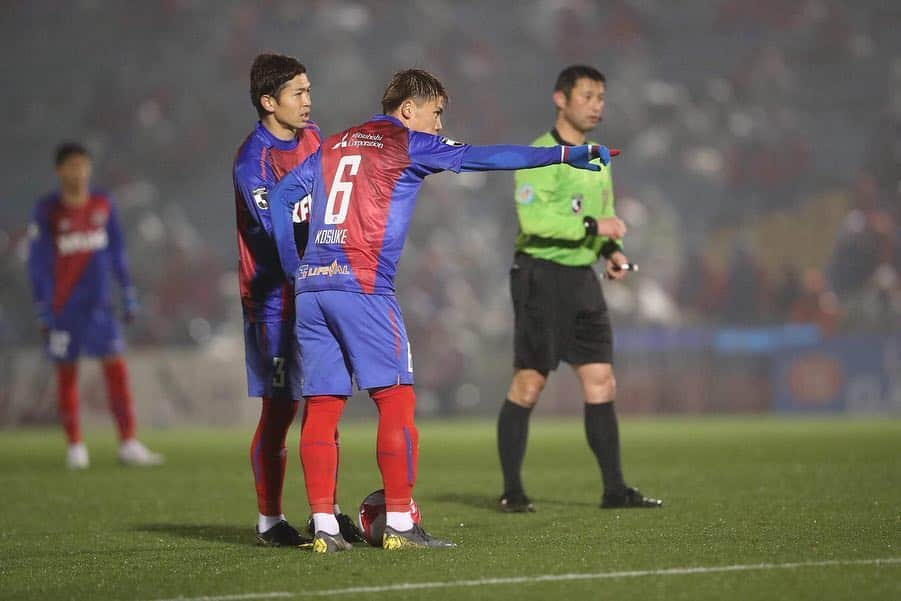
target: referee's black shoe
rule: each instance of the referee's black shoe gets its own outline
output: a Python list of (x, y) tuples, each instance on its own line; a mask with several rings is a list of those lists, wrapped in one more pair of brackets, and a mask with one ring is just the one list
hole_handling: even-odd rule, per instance
[(634, 488), (628, 487), (621, 493), (604, 493), (600, 507), (604, 509), (631, 508), (658, 508), (663, 506), (663, 500), (643, 496), (640, 491)]
[(523, 493), (506, 493), (498, 500), (499, 508), (502, 512), (509, 513), (524, 513), (535, 512), (535, 508), (530, 499)]
[(285, 520), (281, 520), (276, 525), (261, 533), (257, 527), (256, 540), (257, 544), (261, 546), (278, 547), (299, 547), (308, 545), (312, 543), (312, 539), (303, 536)]

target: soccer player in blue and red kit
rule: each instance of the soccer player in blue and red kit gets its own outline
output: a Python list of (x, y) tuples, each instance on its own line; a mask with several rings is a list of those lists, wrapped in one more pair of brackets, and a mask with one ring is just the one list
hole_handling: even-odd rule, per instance
[(55, 162), (59, 188), (39, 201), (34, 210), (29, 232), (28, 268), (40, 326), (46, 342), (46, 351), (56, 366), (59, 415), (68, 441), (67, 464), (70, 469), (86, 469), (89, 465), (89, 455), (81, 436), (77, 376), (77, 361), (81, 353), (101, 358), (110, 409), (115, 421), (120, 441), (118, 456), (121, 463), (128, 465), (156, 465), (163, 462), (162, 456), (152, 452), (136, 439), (134, 409), (125, 360), (121, 357), (125, 347), (113, 300), (111, 281), (114, 277), (121, 289), (126, 320), (132, 320), (137, 306), (135, 291), (131, 284), (123, 237), (115, 207), (106, 194), (90, 187), (92, 163), (88, 150), (76, 143), (64, 143), (57, 148)]
[[(425, 71), (414, 69), (395, 74), (382, 98), (383, 113), (326, 139), (317, 152), (288, 174), (270, 194), (273, 229), (284, 273), (294, 275), (297, 317), (296, 332), (303, 358), (303, 388), (307, 415), (301, 431), (301, 454), (307, 492), (314, 519), (314, 553), (350, 550), (331, 511), (337, 458), (334, 434), (347, 397), (352, 394), (352, 377), (359, 388), (368, 390), (378, 409), (377, 459), (384, 486), (387, 515), (382, 547), (389, 550), (417, 547), (446, 547), (454, 544), (434, 538), (411, 520), (410, 503), (417, 470), (418, 435), (414, 422), (413, 360), (400, 309), (394, 295), (394, 278), (419, 188), (425, 176), (443, 171), (514, 170), (563, 163), (598, 171), (601, 167), (588, 161), (598, 157), (606, 165), (611, 157), (607, 147), (592, 144), (577, 147), (469, 146), (436, 135), (441, 129), (441, 115), (448, 96), (439, 80)], [(295, 201), (312, 193), (309, 236), (302, 262), (296, 251), (291, 216)]]
[[(250, 71), (250, 97), (259, 117), (257, 125), (238, 150), (233, 169), (237, 221), (240, 293), (243, 307), (248, 395), (262, 398), (261, 416), (252, 442), (250, 456), (258, 503), (257, 543), (268, 546), (299, 546), (310, 542), (286, 521), (281, 507), (286, 461), (286, 438), (288, 430), (297, 413), (301, 376), (300, 361), (293, 332), (294, 322), (293, 284), (282, 272), (272, 234), (268, 194), (285, 174), (318, 149), (320, 142), (319, 128), (310, 120), (311, 104), (311, 84), (305, 67), (294, 58), (275, 54), (263, 54), (256, 57)], [(293, 206), (293, 234), (298, 249), (306, 245), (308, 199), (303, 199)], [(359, 536), (351, 519), (335, 507), (345, 535), (358, 541)]]

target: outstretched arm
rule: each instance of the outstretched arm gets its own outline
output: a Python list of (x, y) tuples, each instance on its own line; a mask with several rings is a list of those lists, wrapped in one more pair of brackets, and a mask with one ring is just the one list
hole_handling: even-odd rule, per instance
[(516, 170), (534, 168), (564, 163), (577, 168), (599, 171), (602, 166), (589, 162), (598, 158), (603, 165), (609, 164), (611, 157), (619, 154), (618, 150), (610, 150), (604, 146), (593, 144), (574, 146), (533, 147), (529, 146), (507, 145), (472, 146), (434, 135), (410, 131), (409, 154), (412, 163), (424, 171), (426, 175), (448, 170), (456, 172), (469, 171)]
[(461, 171), (517, 170), (541, 167), (556, 164), (565, 163), (577, 168), (599, 171), (601, 166), (590, 162), (598, 158), (603, 165), (608, 165), (612, 156), (619, 155), (619, 150), (610, 150), (604, 146), (592, 144), (577, 146), (538, 147), (509, 145), (469, 146), (462, 152)]

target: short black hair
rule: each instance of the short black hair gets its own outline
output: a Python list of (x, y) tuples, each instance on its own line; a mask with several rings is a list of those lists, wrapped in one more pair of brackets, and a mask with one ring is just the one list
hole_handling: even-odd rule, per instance
[(586, 78), (606, 84), (606, 78), (600, 71), (593, 67), (584, 65), (571, 65), (562, 70), (559, 74), (555, 84), (554, 91), (562, 91), (568, 99), (578, 80), (582, 78)]
[(407, 69), (396, 73), (387, 85), (382, 97), (382, 110), (384, 114), (392, 113), (406, 100), (410, 98), (424, 100), (443, 98), (446, 102), (448, 97), (443, 85), (437, 77), (422, 69)]
[(55, 166), (58, 167), (66, 161), (70, 157), (79, 155), (89, 158), (91, 157), (90, 152), (80, 143), (68, 141), (70, 142), (64, 142), (58, 145), (55, 151)]
[(269, 53), (256, 56), (250, 71), (250, 94), (252, 102), (258, 113), (259, 117), (264, 117), (267, 113), (260, 103), (260, 96), (267, 95), (277, 98), (286, 84), (296, 76), (307, 72), (306, 67), (293, 57)]

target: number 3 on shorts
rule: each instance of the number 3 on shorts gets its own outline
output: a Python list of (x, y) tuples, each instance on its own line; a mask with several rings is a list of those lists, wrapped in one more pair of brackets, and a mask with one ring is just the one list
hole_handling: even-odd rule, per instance
[(283, 357), (273, 357), (273, 365), (274, 371), (272, 381), (272, 386), (280, 388), (285, 386), (285, 361)]

